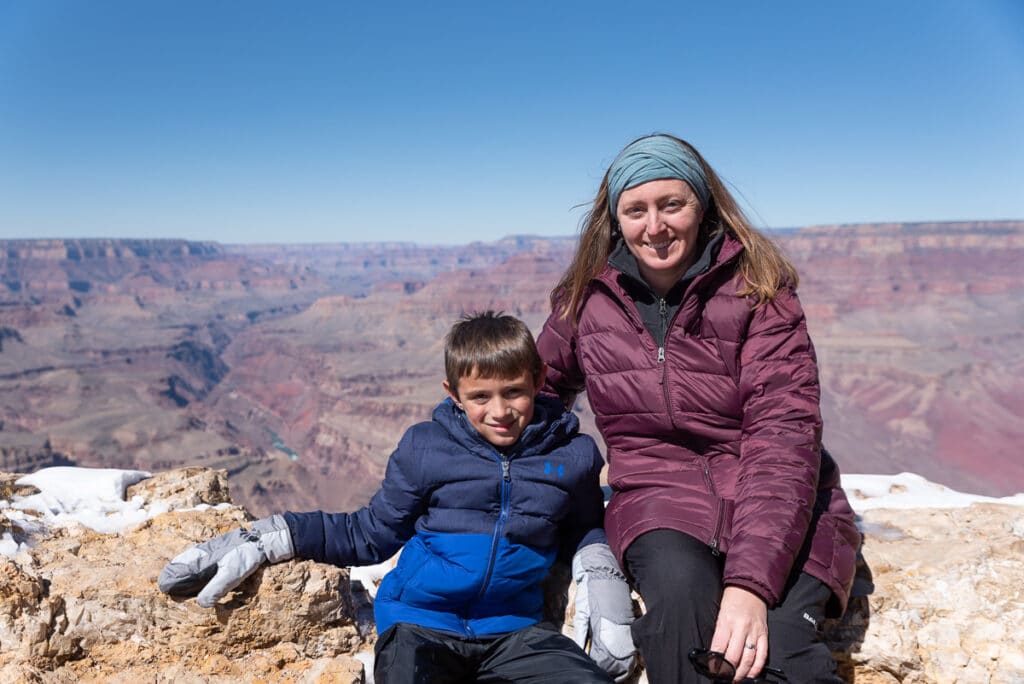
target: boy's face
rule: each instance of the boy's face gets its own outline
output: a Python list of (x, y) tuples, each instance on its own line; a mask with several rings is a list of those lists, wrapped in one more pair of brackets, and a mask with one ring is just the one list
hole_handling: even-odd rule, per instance
[(502, 449), (514, 444), (533, 417), (535, 396), (542, 384), (546, 368), (535, 379), (527, 371), (513, 378), (484, 378), (475, 373), (459, 378), (458, 394), (453, 393), (448, 382), (444, 382), (445, 389), (459, 407), (463, 410), (474, 429), (491, 444)]

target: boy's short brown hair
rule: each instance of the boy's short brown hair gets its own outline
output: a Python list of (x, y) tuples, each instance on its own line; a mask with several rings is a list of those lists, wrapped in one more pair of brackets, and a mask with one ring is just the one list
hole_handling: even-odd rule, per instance
[(445, 368), (447, 381), (452, 393), (457, 395), (459, 379), (477, 373), (480, 377), (495, 378), (511, 378), (527, 371), (531, 378), (537, 378), (543, 366), (533, 336), (526, 324), (514, 317), (500, 312), (486, 311), (481, 313), (466, 314), (452, 327), (445, 339)]

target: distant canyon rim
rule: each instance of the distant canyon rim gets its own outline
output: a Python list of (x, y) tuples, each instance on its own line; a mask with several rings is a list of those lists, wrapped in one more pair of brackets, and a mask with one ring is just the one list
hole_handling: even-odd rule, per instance
[[(518, 315), (538, 331), (548, 311), (547, 295), (571, 256), (576, 238), (515, 237), (458, 247), (381, 243), (298, 245), (225, 245), (174, 240), (0, 240), (0, 470), (19, 473), (60, 464), (162, 471), (192, 464), (227, 469), (234, 499), (256, 515), (282, 509), (351, 509), (369, 500), (398, 436), (442, 398), (441, 338), (454, 319), (467, 310), (498, 309)], [(819, 226), (772, 233), (802, 273), (799, 289), (819, 356), (826, 443), (845, 472), (915, 472), (959, 490), (1001, 496), (1024, 490), (1024, 310), (1024, 221), (966, 222)], [(595, 430), (585, 398), (575, 408), (588, 432)]]

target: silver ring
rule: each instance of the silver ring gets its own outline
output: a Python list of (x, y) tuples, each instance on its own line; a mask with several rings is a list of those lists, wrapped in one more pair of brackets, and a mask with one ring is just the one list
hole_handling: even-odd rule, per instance
[(744, 645), (746, 649), (752, 650), (756, 648), (756, 643), (748, 643)]

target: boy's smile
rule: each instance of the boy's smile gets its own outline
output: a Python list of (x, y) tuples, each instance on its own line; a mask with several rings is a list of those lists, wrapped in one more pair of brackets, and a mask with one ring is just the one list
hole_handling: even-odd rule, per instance
[(526, 371), (513, 378), (486, 378), (479, 376), (475, 370), (472, 375), (460, 377), (458, 387), (458, 394), (454, 393), (447, 382), (444, 383), (445, 389), (456, 403), (465, 413), (472, 427), (487, 441), (500, 449), (513, 445), (533, 418), (535, 397), (543, 380), (543, 370), (538, 378), (534, 378)]

